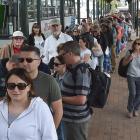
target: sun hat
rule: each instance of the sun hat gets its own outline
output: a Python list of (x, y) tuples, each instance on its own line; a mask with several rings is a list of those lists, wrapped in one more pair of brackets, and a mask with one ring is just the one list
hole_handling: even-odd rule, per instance
[(9, 38), (19, 37), (23, 37), (25, 40), (26, 38), (21, 31), (15, 31), (14, 33), (13, 31), (13, 35)]
[(61, 23), (60, 24), (60, 20), (56, 19), (53, 19), (48, 23), (51, 25), (60, 25)]

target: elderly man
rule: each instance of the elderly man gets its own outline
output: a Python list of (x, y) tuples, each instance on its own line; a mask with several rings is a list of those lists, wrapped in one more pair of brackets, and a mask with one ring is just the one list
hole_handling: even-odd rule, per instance
[(24, 43), (25, 37), (21, 31), (15, 31), (11, 37), (10, 38), (12, 39), (12, 43), (11, 44), (7, 44), (3, 46), (0, 50), (0, 56), (1, 60), (3, 58), (9, 58), (14, 54), (16, 54), (20, 52), (20, 48), (22, 47)]
[(51, 58), (57, 56), (57, 46), (62, 43), (64, 43), (68, 41), (73, 40), (72, 37), (66, 34), (61, 32), (61, 25), (59, 20), (58, 19), (54, 19), (50, 21), (50, 29), (52, 33), (53, 34), (49, 36), (45, 41), (44, 49), (44, 53), (43, 56), (44, 54), (43, 62), (47, 64), (48, 64)]

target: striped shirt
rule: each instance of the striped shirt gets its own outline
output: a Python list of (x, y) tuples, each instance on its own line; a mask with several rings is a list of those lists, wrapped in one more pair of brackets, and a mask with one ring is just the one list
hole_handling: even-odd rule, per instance
[[(66, 97), (81, 95), (86, 96), (88, 95), (90, 90), (90, 86), (91, 76), (89, 71), (87, 68), (83, 73), (79, 67), (76, 72), (76, 79), (75, 83), (72, 77), (72, 72), (70, 71), (68, 71), (65, 73), (63, 81), (61, 85), (62, 96), (68, 96)], [(83, 105), (73, 105), (64, 103), (63, 106), (64, 111), (63, 118), (64, 121), (71, 122), (79, 123), (87, 121), (91, 117), (89, 108), (86, 103)], [(77, 67), (74, 64), (72, 68)]]

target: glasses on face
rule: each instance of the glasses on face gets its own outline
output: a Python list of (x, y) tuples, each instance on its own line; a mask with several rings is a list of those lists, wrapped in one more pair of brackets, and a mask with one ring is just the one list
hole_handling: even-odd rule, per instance
[(97, 31), (93, 31), (93, 33), (97, 33)]
[(64, 56), (69, 52), (63, 52), (65, 53), (61, 54), (63, 56)]
[(14, 83), (7, 83), (6, 85), (7, 89), (12, 90), (14, 90), (16, 87), (20, 90), (25, 90), (28, 85), (29, 84), (23, 83), (16, 83), (18, 84)]
[(58, 67), (58, 66), (63, 64), (58, 63), (54, 63), (54, 66)]
[(58, 24), (54, 24), (54, 25), (51, 26), (53, 27), (58, 27), (59, 25)]
[(140, 43), (138, 42), (136, 42), (135, 45), (140, 45)]
[(23, 40), (23, 37), (14, 37), (15, 40)]
[(35, 60), (41, 60), (39, 59), (27, 58), (18, 58), (19, 63), (22, 63), (26, 60), (27, 63), (31, 63)]

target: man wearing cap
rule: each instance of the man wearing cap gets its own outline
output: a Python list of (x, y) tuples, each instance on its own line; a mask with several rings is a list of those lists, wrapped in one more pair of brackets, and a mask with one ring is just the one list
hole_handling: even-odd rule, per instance
[(10, 59), (8, 58), (4, 58), (0, 60), (0, 100), (2, 100), (5, 95), (6, 91), (5, 86), (5, 77), (7, 74), (7, 72), (14, 68), (18, 67), (18, 63), (19, 61), (18, 60), (19, 56), (17, 55), (13, 55)]
[(11, 37), (10, 38), (12, 39), (12, 43), (11, 44), (7, 44), (3, 46), (0, 50), (0, 56), (1, 60), (3, 58), (9, 58), (14, 54), (18, 54), (20, 52), (20, 48), (24, 45), (24, 40), (26, 39), (22, 32), (20, 31), (15, 31)]
[(61, 32), (61, 27), (62, 27), (60, 23), (60, 20), (56, 19), (54, 19), (50, 21), (50, 29), (52, 33), (52, 35), (51, 35), (45, 40), (44, 51), (44, 57), (43, 59), (44, 63), (48, 64), (51, 58), (56, 56), (58, 55), (57, 52), (57, 46), (62, 43), (64, 43), (68, 41), (73, 40), (72, 37), (66, 34)]

